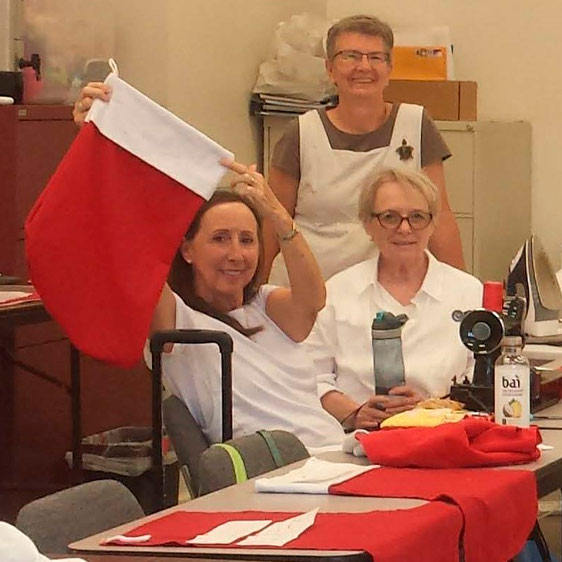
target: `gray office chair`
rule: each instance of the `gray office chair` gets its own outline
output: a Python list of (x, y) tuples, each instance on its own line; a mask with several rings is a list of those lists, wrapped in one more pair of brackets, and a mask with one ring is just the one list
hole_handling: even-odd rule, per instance
[(145, 515), (137, 500), (124, 485), (114, 480), (98, 480), (72, 487), (33, 501), (21, 508), (17, 516), (16, 527), (28, 536), (42, 553), (59, 554), (68, 553), (67, 544), (142, 517)]
[(177, 396), (171, 395), (164, 400), (162, 404), (164, 425), (175, 450), (180, 466), (181, 472), (191, 497), (197, 497), (199, 493), (199, 461), (202, 453), (209, 447), (209, 443), (185, 404)]
[(265, 473), (280, 467), (309, 457), (309, 453), (303, 443), (294, 435), (283, 430), (259, 431), (250, 435), (229, 440), (222, 444), (215, 444), (202, 453), (199, 463), (199, 492), (203, 495)]

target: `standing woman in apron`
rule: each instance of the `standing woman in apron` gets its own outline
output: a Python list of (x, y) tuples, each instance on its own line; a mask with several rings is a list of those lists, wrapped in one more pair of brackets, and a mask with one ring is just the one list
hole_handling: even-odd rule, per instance
[[(443, 162), (451, 154), (435, 125), (421, 105), (384, 103), (383, 92), (388, 83), (392, 68), (393, 33), (388, 25), (374, 17), (361, 15), (343, 18), (328, 30), (326, 68), (338, 91), (339, 103), (334, 109), (311, 111), (292, 121), (274, 150), (270, 171), (269, 182), (277, 197), (294, 218), (294, 228), (303, 233), (315, 255), (325, 280), (346, 268), (370, 257), (375, 250), (357, 218), (357, 201), (362, 188), (371, 181), (382, 168), (403, 165), (422, 170), (440, 189), (442, 212), (441, 220), (430, 242), (430, 250), (440, 260), (462, 269), (464, 264), (458, 227), (448, 202), (444, 179)], [(278, 241), (270, 233), (265, 240), (266, 273), (271, 265), (270, 282), (287, 286), (288, 280), (282, 257), (278, 254)]]

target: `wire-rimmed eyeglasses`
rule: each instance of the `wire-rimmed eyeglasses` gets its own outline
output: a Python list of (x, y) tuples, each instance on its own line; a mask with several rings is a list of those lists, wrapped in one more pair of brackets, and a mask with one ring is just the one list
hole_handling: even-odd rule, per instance
[(371, 218), (376, 218), (381, 226), (386, 229), (393, 230), (398, 229), (404, 220), (407, 222), (412, 230), (422, 230), (430, 224), (433, 218), (432, 213), (426, 211), (416, 210), (411, 212), (406, 215), (402, 215), (397, 212), (398, 211), (389, 210), (378, 213), (373, 212), (370, 214)]
[(342, 63), (350, 66), (361, 64), (363, 57), (367, 57), (368, 62), (372, 67), (378, 66), (389, 61), (389, 53), (382, 51), (376, 51), (365, 53), (355, 50), (341, 50), (336, 52), (332, 58), (333, 60), (337, 58)]

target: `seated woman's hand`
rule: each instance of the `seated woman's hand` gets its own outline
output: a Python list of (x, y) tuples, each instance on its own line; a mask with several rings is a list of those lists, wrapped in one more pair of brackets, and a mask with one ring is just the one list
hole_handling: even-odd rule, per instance
[(407, 385), (391, 388), (388, 397), (389, 401), (385, 410), (390, 416), (413, 408), (424, 398), (421, 394), (411, 387)]
[(108, 102), (111, 96), (111, 88), (106, 84), (99, 82), (90, 82), (81, 91), (73, 107), (73, 118), (77, 126), (82, 127), (84, 123), (84, 120), (95, 99), (99, 99)]
[(373, 394), (369, 398), (357, 411), (354, 417), (353, 429), (374, 429), (385, 419), (395, 414), (414, 408), (414, 406), (424, 398), (415, 390), (411, 386), (403, 385), (391, 389), (388, 395), (379, 395)]
[(389, 417), (389, 415), (386, 410), (387, 407), (390, 402), (388, 396), (378, 395), (375, 394), (370, 396), (366, 402), (362, 404), (355, 414), (353, 428), (356, 429), (373, 429), (377, 428), (381, 421)]

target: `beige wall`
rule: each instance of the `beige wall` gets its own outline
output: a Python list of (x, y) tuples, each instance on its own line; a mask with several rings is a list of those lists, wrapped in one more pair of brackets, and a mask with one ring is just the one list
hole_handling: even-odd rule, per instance
[[(562, 76), (560, 70), (562, 3), (558, 0), (544, 0), (534, 3), (521, 0), (424, 0), (406, 0), (396, 3), (379, 0), (327, 0), (327, 14), (330, 19), (361, 12), (379, 15), (393, 26), (446, 24), (450, 27), (455, 50), (454, 54), (457, 79), (478, 81), (479, 118), (489, 120), (527, 120), (533, 125), (533, 196), (532, 219), (533, 229), (541, 238), (556, 268), (560, 265), (560, 247), (562, 243), (562, 190), (560, 179), (562, 175)], [(509, 185), (505, 185), (506, 203), (506, 213), (509, 209)]]
[(256, 78), (259, 65), (266, 56), (276, 24), (294, 14), (308, 11), (325, 15), (326, 0), (165, 0), (158, 2), (146, 0), (121, 0), (112, 3), (116, 11), (116, 53), (122, 77), (236, 154), (239, 160), (250, 163), (257, 160), (257, 129), (255, 119), (249, 116), (248, 109), (250, 94)]

